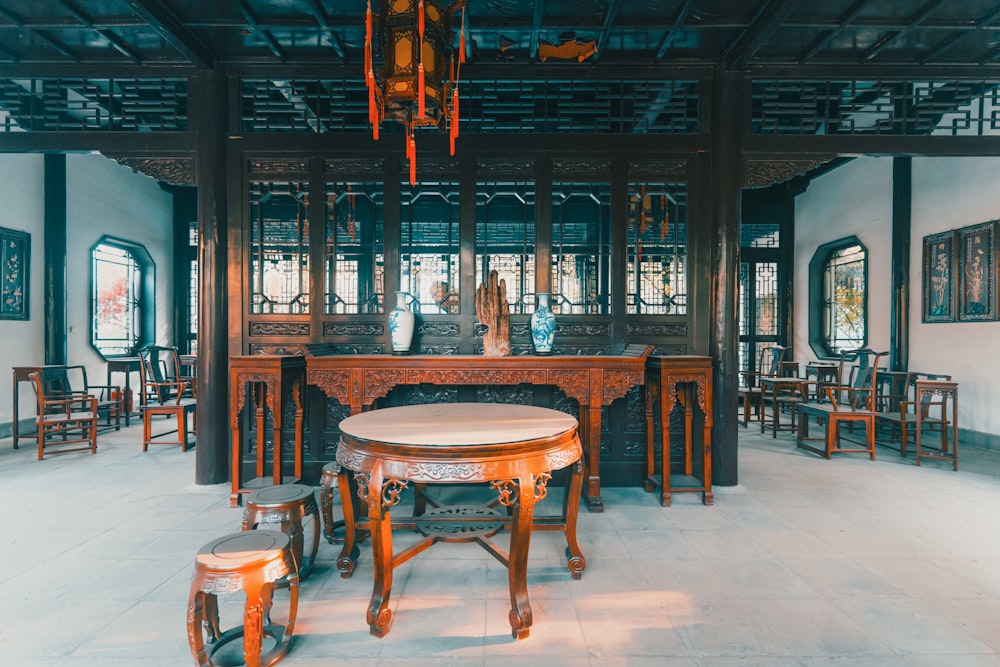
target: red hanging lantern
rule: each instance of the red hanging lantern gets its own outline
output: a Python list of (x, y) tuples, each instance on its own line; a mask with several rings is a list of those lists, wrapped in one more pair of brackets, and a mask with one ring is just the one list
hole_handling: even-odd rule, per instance
[[(410, 183), (415, 183), (416, 144), (415, 135), (417, 128), (428, 127), (449, 131), (451, 155), (458, 135), (458, 70), (453, 63), (465, 61), (464, 11), (467, 0), (455, 0), (445, 9), (440, 0), (378, 0), (378, 15), (373, 15), (369, 0), (366, 18), (364, 72), (369, 101), (369, 120), (373, 127), (373, 139), (379, 140), (379, 124), (385, 120), (396, 121), (404, 126), (406, 156), (409, 161)], [(462, 13), (458, 58), (452, 56), (452, 71), (448, 73), (446, 52), (453, 50), (450, 22), (459, 8)]]

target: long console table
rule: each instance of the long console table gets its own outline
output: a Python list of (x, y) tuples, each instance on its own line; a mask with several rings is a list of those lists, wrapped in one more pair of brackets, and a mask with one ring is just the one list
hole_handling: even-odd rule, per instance
[(372, 407), (376, 400), (385, 397), (395, 386), (425, 383), (451, 385), (512, 385), (523, 384), (554, 385), (580, 405), (580, 430), (586, 456), (586, 473), (583, 496), (589, 511), (603, 512), (599, 467), (601, 436), (602, 408), (625, 396), (632, 387), (643, 385), (646, 362), (654, 347), (634, 344), (626, 347), (621, 355), (580, 355), (487, 357), (476, 355), (427, 355), (405, 356), (379, 355), (341, 355), (306, 357), (307, 383), (318, 387), (330, 398), (335, 398), (349, 407), (352, 415)]

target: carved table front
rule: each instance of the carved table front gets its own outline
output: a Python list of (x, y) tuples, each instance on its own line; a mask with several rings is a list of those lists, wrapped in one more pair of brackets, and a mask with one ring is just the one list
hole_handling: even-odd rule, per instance
[(515, 385), (520, 384), (553, 385), (578, 402), (580, 409), (580, 434), (585, 447), (586, 477), (583, 493), (588, 509), (595, 512), (604, 511), (600, 488), (600, 458), (602, 407), (626, 396), (631, 387), (643, 385), (645, 364), (654, 347), (642, 345), (628, 345), (621, 355), (580, 355), (487, 357), (475, 355), (427, 355), (405, 356), (377, 355), (334, 355), (307, 357), (307, 383), (318, 387), (329, 397), (349, 406), (352, 416), (372, 406), (377, 399), (385, 397), (395, 386), (426, 383), (450, 385)]
[[(581, 451), (576, 419), (560, 411), (524, 405), (451, 403), (393, 407), (352, 416), (340, 422), (341, 438), (336, 458), (342, 469), (338, 479), (345, 524), (345, 537), (337, 568), (348, 577), (357, 563), (357, 529), (370, 529), (374, 567), (374, 588), (366, 617), (372, 634), (381, 638), (388, 632), (392, 616), (389, 606), (393, 568), (439, 542), (476, 541), (508, 568), (511, 609), (509, 616), (514, 639), (528, 637), (533, 617), (527, 594), (526, 571), (532, 529), (555, 529), (565, 531), (569, 569), (573, 579), (579, 579), (586, 564), (575, 534), (582, 478)], [(400, 494), (410, 484), (490, 482), (506, 512), (487, 507), (438, 507), (407, 522), (425, 535), (422, 541), (398, 554), (393, 554), (390, 508), (400, 502)], [(552, 471), (570, 466), (561, 522), (539, 525), (534, 522), (534, 505), (545, 497)], [(359, 498), (367, 508), (368, 522), (356, 519), (348, 470), (352, 471)], [(487, 539), (506, 525), (511, 530), (508, 554)]]

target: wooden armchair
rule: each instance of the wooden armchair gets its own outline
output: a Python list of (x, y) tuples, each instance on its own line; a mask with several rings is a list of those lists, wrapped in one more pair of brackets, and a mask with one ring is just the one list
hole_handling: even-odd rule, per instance
[(92, 454), (96, 453), (97, 422), (99, 418), (97, 398), (93, 395), (68, 391), (65, 368), (56, 368), (30, 373), (29, 378), (37, 399), (37, 417), (36, 421), (37, 435), (38, 459), (42, 460), (46, 451), (63, 452), (90, 450)]
[(110, 426), (113, 418), (115, 430), (120, 430), (121, 418), (125, 412), (125, 397), (121, 387), (114, 385), (94, 385), (89, 382), (86, 367), (82, 365), (66, 366), (66, 385), (69, 393), (92, 395), (98, 400), (98, 413), (104, 417), (106, 424)]
[[(875, 388), (879, 362), (885, 354), (867, 350), (857, 350), (852, 356), (852, 363), (847, 375), (851, 380), (851, 385), (826, 387), (827, 402), (803, 402), (798, 407), (798, 426), (797, 447), (823, 455), (829, 460), (833, 453), (862, 452), (869, 453), (871, 459), (875, 460), (875, 435), (876, 403)], [(865, 430), (865, 440), (854, 447), (844, 447), (841, 428), (845, 424), (852, 428), (856, 424), (862, 424)], [(809, 419), (815, 419), (818, 424), (826, 424), (823, 438), (809, 438)], [(821, 449), (809, 443), (817, 441), (825, 443)]]
[(782, 373), (782, 364), (788, 361), (789, 347), (776, 345), (763, 349), (758, 359), (758, 371), (741, 371), (738, 394), (743, 406), (743, 425), (747, 426), (749, 421), (751, 408), (755, 408), (759, 419), (763, 410), (763, 394), (760, 379), (779, 377)]
[[(177, 348), (160, 346), (147, 346), (139, 349), (141, 386), (140, 393), (140, 411), (143, 417), (144, 434), (143, 439), (143, 451), (147, 450), (149, 444), (180, 444), (182, 451), (186, 451), (188, 444), (187, 416), (195, 414), (196, 405), (194, 395), (192, 378), (182, 375)], [(177, 425), (176, 429), (153, 435), (152, 430), (152, 419), (155, 416), (175, 417)], [(176, 440), (155, 440), (174, 433), (178, 434)]]
[(905, 386), (896, 395), (880, 396), (886, 409), (877, 411), (876, 419), (879, 425), (888, 428), (890, 440), (898, 443), (901, 456), (907, 457), (910, 435), (916, 435), (916, 427), (919, 420), (921, 431), (939, 432), (941, 439), (941, 448), (943, 452), (948, 453), (948, 430), (950, 425), (948, 417), (948, 405), (956, 399), (953, 393), (936, 395), (928, 391), (917, 392), (918, 386), (939, 382), (948, 383), (951, 379), (951, 375), (911, 372), (906, 374)]
[(147, 346), (139, 349), (141, 390), (140, 391), (140, 405), (176, 403), (183, 398), (190, 398), (193, 394), (193, 383), (191, 378), (182, 374), (177, 348), (161, 346)]

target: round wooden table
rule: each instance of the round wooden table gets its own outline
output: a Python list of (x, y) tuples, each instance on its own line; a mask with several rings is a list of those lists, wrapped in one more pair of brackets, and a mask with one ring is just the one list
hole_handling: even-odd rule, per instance
[[(525, 583), (531, 529), (552, 529), (565, 531), (570, 574), (578, 580), (586, 564), (576, 537), (576, 523), (582, 486), (582, 450), (574, 417), (551, 409), (520, 405), (455, 403), (395, 407), (366, 412), (342, 420), (337, 462), (355, 475), (340, 474), (338, 481), (345, 522), (345, 538), (338, 565), (343, 576), (350, 576), (357, 559), (356, 530), (367, 526), (371, 533), (374, 567), (374, 589), (366, 617), (372, 634), (381, 638), (388, 632), (391, 621), (390, 598), (393, 568), (437, 542), (476, 541), (508, 567), (511, 607), (509, 617), (514, 639), (527, 637), (533, 620)], [(473, 507), (438, 508), (407, 523), (424, 533), (425, 540), (399, 554), (393, 554), (390, 511), (410, 482), (425, 484), (490, 482), (506, 512)], [(571, 466), (560, 520), (544, 523), (534, 521), (534, 505), (546, 495), (551, 471)], [(509, 553), (505, 553), (486, 539), (506, 525), (510, 526)], [(352, 476), (362, 505), (367, 506), (368, 522), (355, 518), (351, 489)]]

